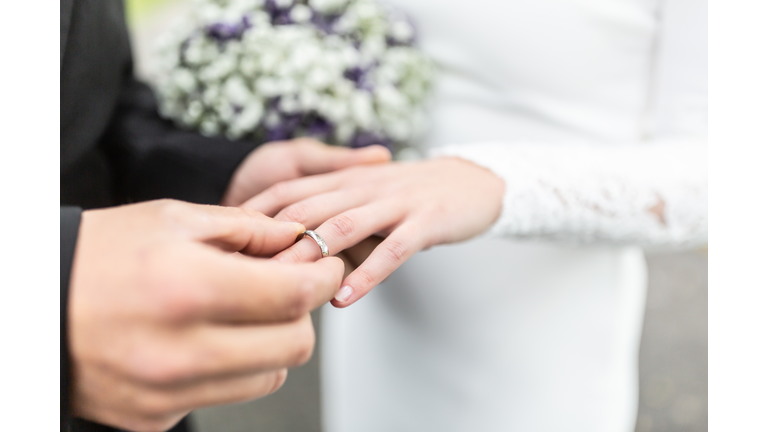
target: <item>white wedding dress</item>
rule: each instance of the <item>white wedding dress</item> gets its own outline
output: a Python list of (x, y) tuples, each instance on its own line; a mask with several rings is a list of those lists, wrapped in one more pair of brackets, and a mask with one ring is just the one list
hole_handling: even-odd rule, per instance
[(419, 253), (360, 302), (344, 310), (325, 308), (321, 360), (324, 428), (326, 432), (485, 431), (541, 431), (628, 432), (634, 430), (637, 402), (637, 361), (646, 285), (646, 270), (642, 249), (681, 248), (703, 245), (707, 238), (707, 3), (702, 0), (397, 0), (396, 6), (408, 12), (418, 27), (421, 47), (438, 62), (440, 71), (432, 115), (432, 129), (423, 144), (426, 154), (461, 156), (491, 169), (507, 181), (502, 215), (488, 234), (467, 243), (438, 247)]

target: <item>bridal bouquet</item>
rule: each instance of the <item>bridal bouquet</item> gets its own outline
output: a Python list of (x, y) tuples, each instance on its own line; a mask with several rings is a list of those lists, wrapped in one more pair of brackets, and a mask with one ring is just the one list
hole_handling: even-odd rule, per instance
[(195, 0), (193, 11), (158, 41), (156, 90), (162, 115), (185, 127), (196, 129), (207, 135), (225, 135), (231, 139), (248, 138), (264, 141), (310, 136), (332, 144), (359, 147), (376, 143), (396, 149), (405, 145), (421, 132), (425, 124), (424, 105), (432, 82), (433, 66), (429, 59), (414, 47), (415, 29), (407, 18), (373, 0)]

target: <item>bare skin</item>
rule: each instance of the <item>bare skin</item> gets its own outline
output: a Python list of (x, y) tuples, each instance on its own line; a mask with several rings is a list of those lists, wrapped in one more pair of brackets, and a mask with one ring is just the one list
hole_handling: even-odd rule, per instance
[[(347, 250), (346, 259), (358, 267), (345, 277), (340, 290), (332, 302), (336, 307), (346, 307), (360, 299), (415, 253), (431, 246), (467, 240), (487, 230), (500, 215), (504, 187), (504, 181), (488, 170), (460, 158), (441, 158), (413, 163), (396, 163), (347, 168), (333, 173), (308, 177), (276, 184), (245, 203), (243, 207), (258, 210), (279, 220), (299, 222), (320, 233), (334, 254)], [(274, 257), (281, 262), (310, 262), (320, 258), (320, 252), (313, 240), (306, 238)], [(380, 242), (370, 236), (382, 237)]]
[(293, 244), (297, 235), (305, 228), (299, 224), (279, 222), (251, 210), (197, 205), (168, 200), (83, 212), (70, 286), (68, 335), (73, 372), (73, 409), (76, 416), (120, 428), (139, 431), (166, 431), (194, 408), (253, 399), (275, 392), (286, 379), (286, 369), (308, 361), (314, 347), (314, 332), (308, 312), (332, 299), (343, 277), (343, 264), (338, 258), (326, 258), (313, 263), (288, 264), (265, 259)]
[(371, 146), (359, 149), (352, 149), (327, 145), (311, 138), (299, 138), (288, 141), (278, 141), (264, 144), (249, 154), (234, 173), (221, 204), (227, 206), (237, 206), (276, 183), (295, 179), (307, 176), (327, 173), (356, 165), (374, 164), (391, 161), (391, 153), (383, 146)]

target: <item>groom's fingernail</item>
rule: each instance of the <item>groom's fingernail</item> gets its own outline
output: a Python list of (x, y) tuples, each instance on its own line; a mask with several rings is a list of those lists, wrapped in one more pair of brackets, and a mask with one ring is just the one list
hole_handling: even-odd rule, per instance
[(338, 301), (343, 301), (341, 302), (348, 300), (351, 296), (353, 292), (353, 290), (351, 286), (345, 286), (340, 289), (340, 291), (336, 294), (335, 299)]
[(285, 221), (281, 221), (282, 223), (293, 226), (296, 231), (301, 232), (305, 231), (305, 228), (303, 224), (296, 222)]
[(298, 226), (303, 227), (303, 224), (299, 223), (300, 222), (286, 221), (280, 221), (281, 223)]

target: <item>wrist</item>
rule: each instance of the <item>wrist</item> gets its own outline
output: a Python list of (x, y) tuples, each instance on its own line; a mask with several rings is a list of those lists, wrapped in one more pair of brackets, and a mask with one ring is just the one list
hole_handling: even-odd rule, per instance
[(472, 160), (454, 155), (448, 155), (438, 158), (453, 164), (452, 170), (460, 174), (467, 183), (468, 190), (471, 195), (471, 205), (476, 215), (475, 220), (481, 224), (479, 235), (490, 230), (499, 219), (502, 213), (506, 183), (504, 179), (491, 169)]

